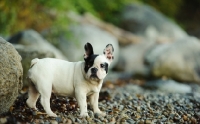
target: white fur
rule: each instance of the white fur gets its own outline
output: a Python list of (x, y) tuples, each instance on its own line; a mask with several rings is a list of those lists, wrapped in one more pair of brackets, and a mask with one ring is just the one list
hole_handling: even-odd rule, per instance
[(106, 75), (105, 70), (100, 69), (100, 63), (103, 62), (108, 62), (108, 61), (104, 55), (100, 55), (95, 59), (93, 67), (97, 67), (99, 71), (98, 71), (97, 75), (99, 78), (98, 82), (90, 79), (90, 69), (87, 74), (86, 74), (84, 70), (84, 66), (85, 62), (79, 61), (81, 62), (69, 62), (67, 61), (50, 58), (40, 59), (33, 59), (31, 63), (31, 67), (28, 72), (28, 79), (34, 84), (29, 86), (29, 97), (27, 101), (27, 105), (32, 108), (36, 108), (36, 102), (40, 94), (41, 96), (41, 103), (44, 109), (49, 116), (57, 117), (55, 116), (58, 116), (54, 113), (53, 113), (50, 107), (50, 102), (51, 92), (64, 96), (69, 96), (76, 97), (78, 104), (80, 108), (80, 116), (88, 116), (87, 111), (87, 107), (86, 96), (90, 96), (90, 102), (92, 106), (95, 113), (98, 113), (102, 115), (105, 115), (105, 113), (101, 112), (99, 108), (98, 107), (98, 103), (99, 93), (102, 86), (103, 80), (104, 79)]

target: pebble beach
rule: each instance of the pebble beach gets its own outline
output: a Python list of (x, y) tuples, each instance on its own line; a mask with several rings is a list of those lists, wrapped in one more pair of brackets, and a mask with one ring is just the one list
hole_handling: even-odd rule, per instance
[(102, 88), (100, 95), (99, 102), (99, 108), (106, 113), (105, 117), (93, 113), (91, 109), (90, 105), (88, 105), (88, 111), (89, 117), (82, 118), (78, 115), (80, 111), (75, 98), (62, 97), (52, 94), (51, 101), (51, 109), (59, 116), (56, 118), (52, 118), (47, 116), (39, 102), (39, 100), (37, 104), (38, 111), (30, 109), (26, 106), (25, 102), (27, 98), (27, 92), (18, 97), (13, 106), (11, 107), (10, 112), (0, 117), (0, 123), (4, 123), (15, 124), (13, 123), (21, 124), (25, 123), (36, 124), (70, 124), (74, 123), (81, 124), (94, 123), (100, 124), (104, 123), (115, 124), (115, 123), (120, 124), (166, 124), (176, 123), (191, 124), (196, 124), (200, 123), (200, 88), (195, 86), (191, 93), (173, 93), (162, 91), (158, 89), (146, 89), (138, 85), (132, 84), (127, 84), (120, 86), (115, 86), (111, 88), (107, 87)]

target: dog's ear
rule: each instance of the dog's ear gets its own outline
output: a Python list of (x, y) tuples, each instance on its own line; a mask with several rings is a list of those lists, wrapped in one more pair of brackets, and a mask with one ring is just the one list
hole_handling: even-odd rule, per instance
[(114, 57), (113, 55), (114, 49), (112, 45), (113, 44), (108, 44), (104, 50), (103, 53), (109, 61), (111, 63), (113, 61)]
[(84, 59), (86, 59), (90, 56), (94, 54), (93, 52), (93, 48), (91, 44), (90, 43), (86, 43), (84, 47), (85, 50)]

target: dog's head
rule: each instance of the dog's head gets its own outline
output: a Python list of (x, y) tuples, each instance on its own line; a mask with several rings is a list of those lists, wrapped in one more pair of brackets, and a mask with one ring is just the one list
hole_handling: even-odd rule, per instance
[(85, 48), (85, 52), (84, 56), (85, 64), (84, 70), (86, 74), (86, 78), (90, 79), (88, 80), (96, 81), (103, 80), (107, 74), (108, 72), (108, 68), (114, 58), (113, 54), (114, 50), (112, 44), (108, 44), (104, 50), (102, 55), (94, 54), (93, 52), (93, 48), (91, 44), (90, 43), (86, 43), (84, 47)]

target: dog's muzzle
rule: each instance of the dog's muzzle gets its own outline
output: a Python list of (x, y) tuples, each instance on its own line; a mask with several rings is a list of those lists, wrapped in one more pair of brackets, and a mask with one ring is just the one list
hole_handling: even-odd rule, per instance
[(97, 78), (99, 77), (95, 74), (91, 74), (90, 77), (91, 78)]
[(91, 73), (90, 78), (91, 80), (95, 80), (96, 81), (100, 79), (98, 77), (97, 74), (98, 69), (96, 68), (91, 68)]

